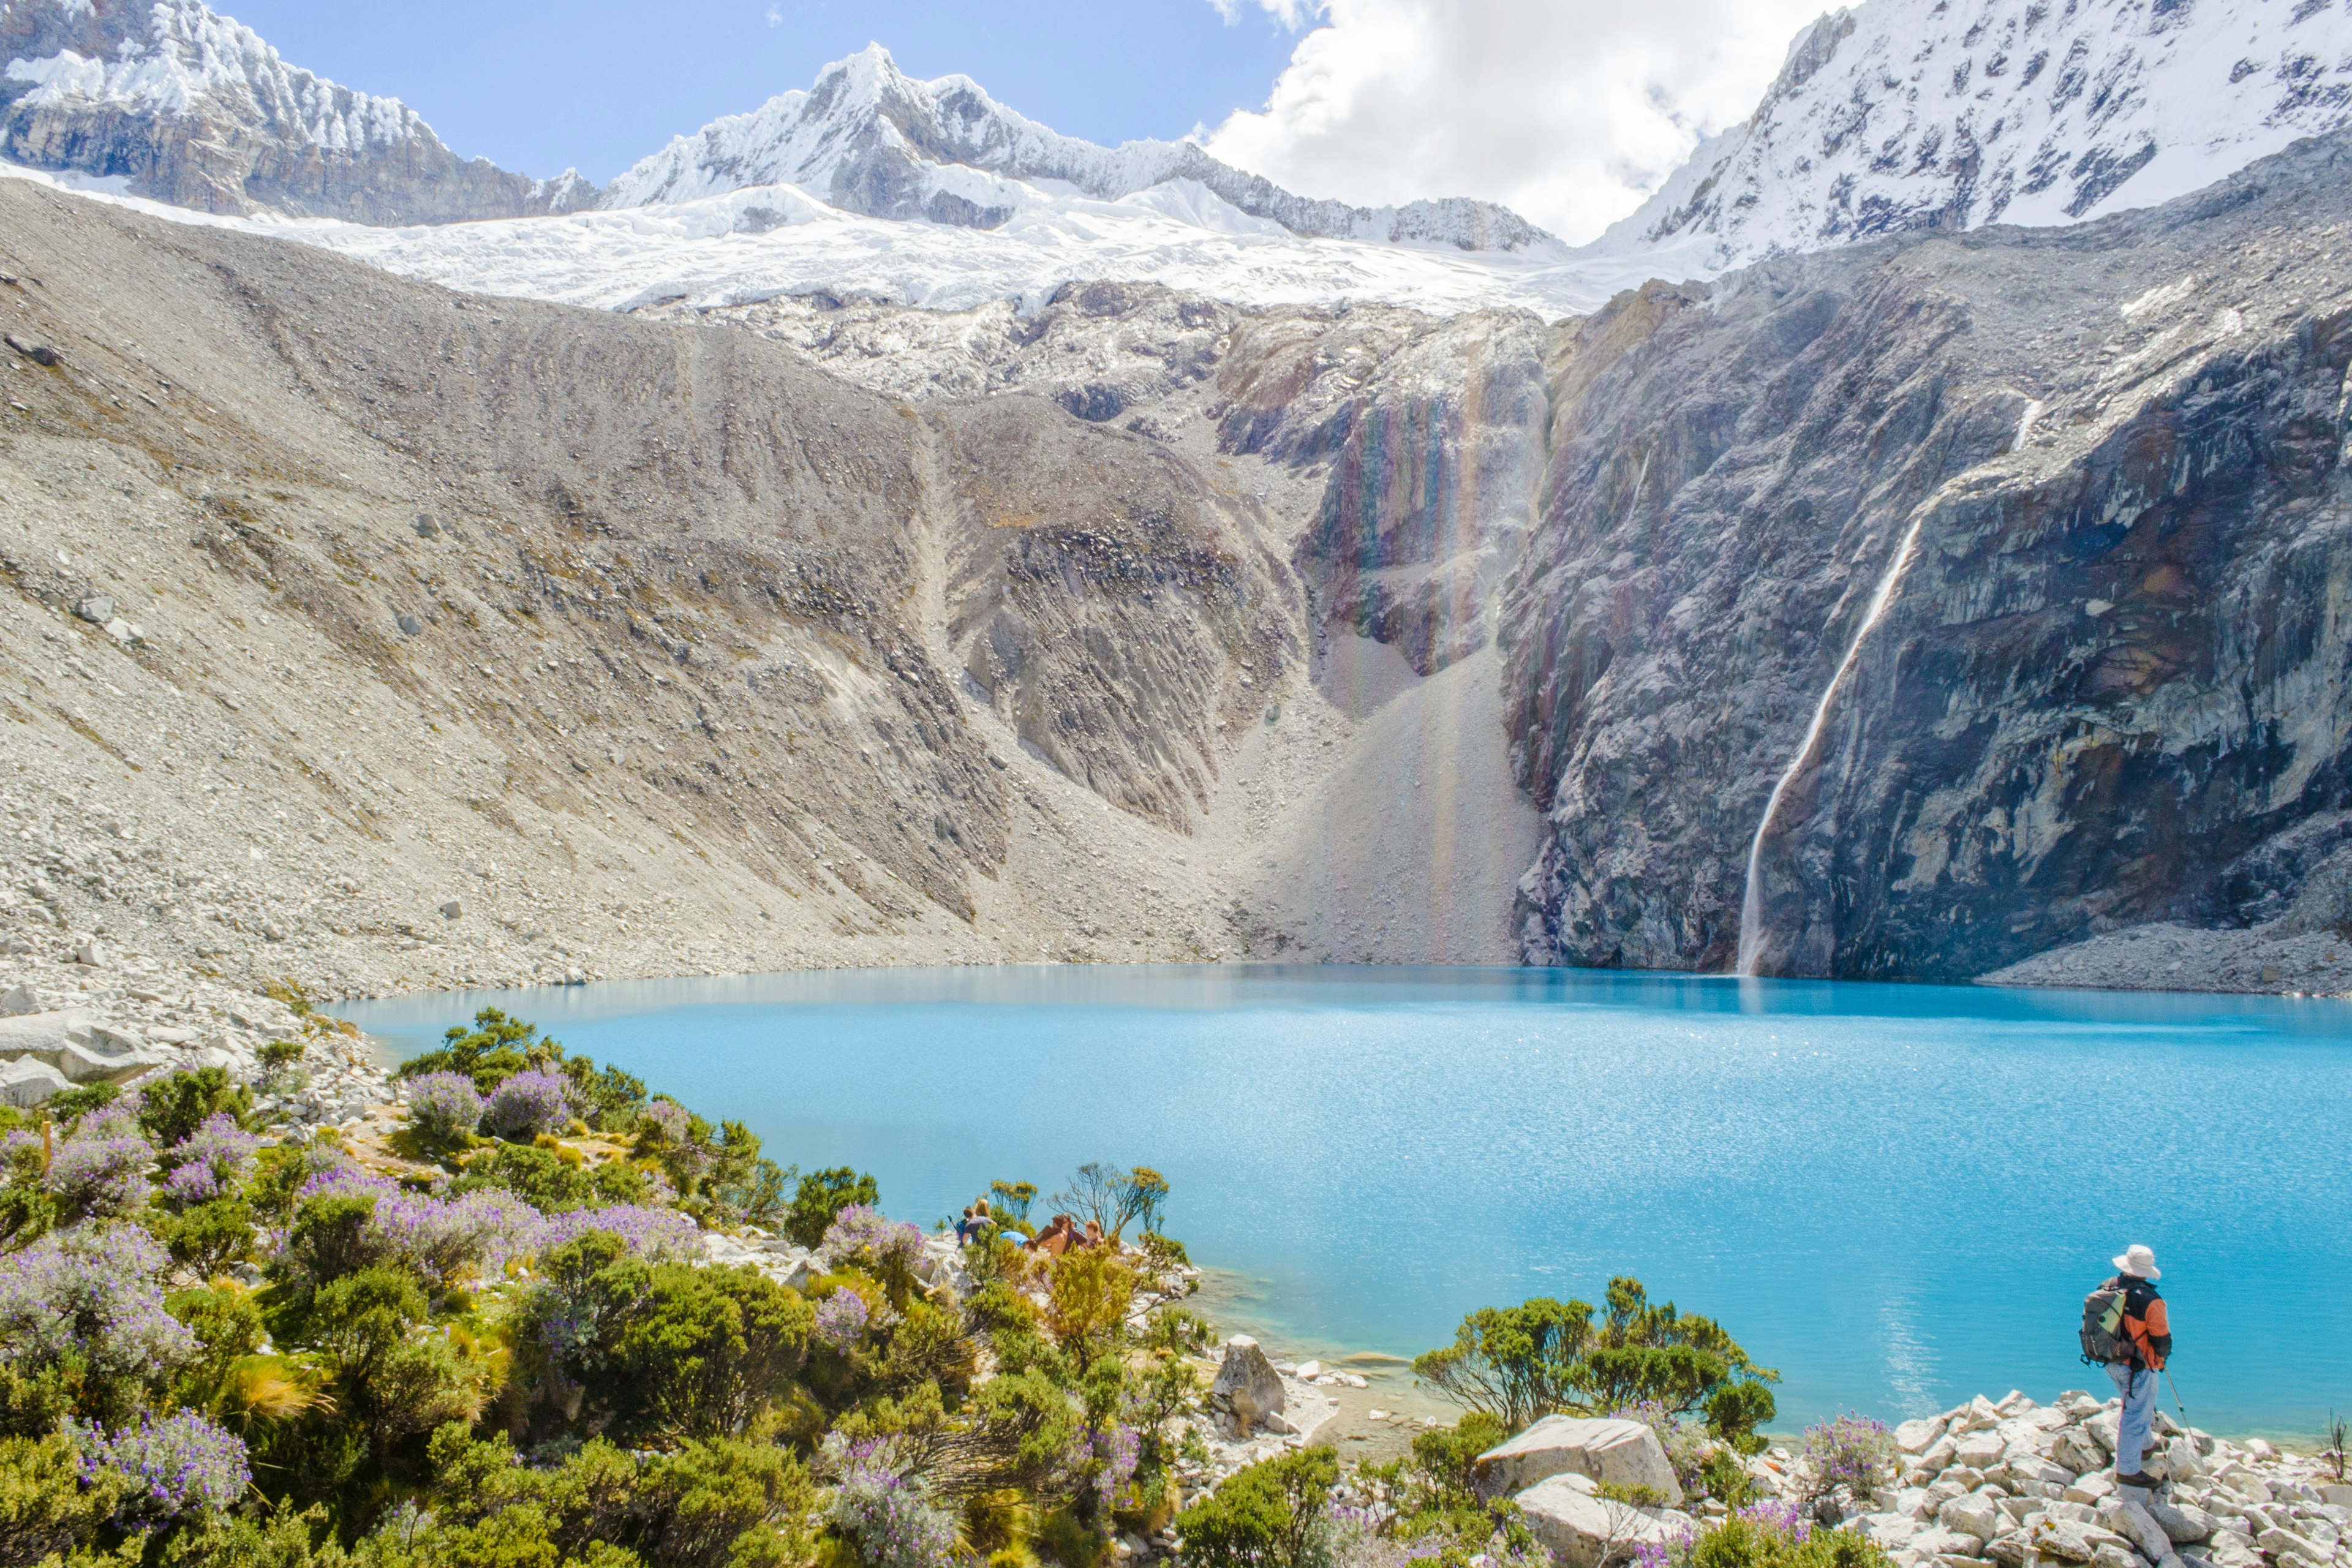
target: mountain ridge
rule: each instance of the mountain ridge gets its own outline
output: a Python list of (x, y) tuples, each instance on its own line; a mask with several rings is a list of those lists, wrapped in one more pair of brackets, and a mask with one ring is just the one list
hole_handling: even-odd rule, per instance
[(760, 185), (789, 184), (814, 192), (843, 211), (977, 227), (997, 227), (1030, 196), (1018, 185), (1039, 180), (1062, 182), (1096, 199), (1114, 200), (1178, 180), (1193, 181), (1238, 210), (1312, 237), (1452, 245), (1461, 249), (1516, 251), (1559, 244), (1555, 238), (1497, 204), (1453, 197), (1374, 208), (1301, 196), (1216, 160), (1193, 142), (1139, 140), (1109, 148), (1058, 133), (998, 103), (971, 78), (955, 74), (922, 82), (903, 74), (884, 47), (871, 43), (866, 50), (824, 68), (811, 89), (788, 91), (749, 113), (723, 117), (635, 164), (608, 185), (597, 204), (607, 208), (663, 205)]
[(2332, 0), (1872, 0), (1827, 13), (1798, 33), (1778, 76), (1748, 119), (1706, 140), (1645, 204), (1584, 249), (1591, 254), (1671, 253), (1710, 276), (1768, 256), (1926, 229), (1968, 229), (1996, 222), (2053, 227), (2158, 204), (2207, 186), (2302, 138), (2352, 123), (2352, 5)]

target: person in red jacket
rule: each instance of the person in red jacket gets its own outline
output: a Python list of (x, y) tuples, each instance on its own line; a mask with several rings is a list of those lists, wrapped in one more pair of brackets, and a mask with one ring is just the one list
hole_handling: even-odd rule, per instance
[(2151, 1247), (2135, 1243), (2112, 1261), (2119, 1272), (2105, 1288), (2125, 1292), (2123, 1327), (2133, 1352), (2129, 1360), (2109, 1363), (2107, 1370), (2122, 1398), (2115, 1470), (2117, 1484), (2147, 1489), (2153, 1485), (2141, 1469), (2151, 1437), (2158, 1378), (2173, 1347), (2168, 1309), (2154, 1284), (2160, 1277)]

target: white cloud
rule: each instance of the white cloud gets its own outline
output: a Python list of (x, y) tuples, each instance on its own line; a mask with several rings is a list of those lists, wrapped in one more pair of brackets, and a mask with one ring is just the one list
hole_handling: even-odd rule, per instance
[(1500, 201), (1573, 243), (1589, 239), (1633, 208), (1683, 162), (1700, 137), (1747, 118), (1775, 75), (1797, 30), (1821, 11), (1822, 0), (1209, 0), (1231, 19), (1252, 6), (1295, 26), (1312, 22), (1263, 110), (1234, 113), (1208, 138), (1213, 154), (1301, 193), (1374, 205), (1426, 196), (1467, 195)]
[(766, 22), (772, 28), (780, 27), (784, 19), (780, 5), (771, 5), (766, 13)]

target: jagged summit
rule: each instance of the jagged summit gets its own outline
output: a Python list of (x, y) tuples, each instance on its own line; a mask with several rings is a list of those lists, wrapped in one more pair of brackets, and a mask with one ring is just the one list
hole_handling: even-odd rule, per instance
[(1826, 15), (1798, 35), (1780, 74), (1750, 120), (1710, 140), (1649, 202), (1589, 248), (1614, 254), (1675, 247), (1705, 271), (1723, 270), (1775, 252), (1807, 250), (1907, 230), (1990, 224), (2060, 225), (2161, 202), (2207, 185), (2298, 139), (2352, 122), (2352, 0), (1871, 0)]
[(851, 213), (983, 228), (996, 227), (1058, 185), (1084, 196), (1110, 201), (1179, 181), (1192, 181), (1239, 211), (1309, 237), (1449, 244), (1465, 249), (1517, 251), (1558, 242), (1517, 216), (1494, 204), (1457, 198), (1370, 209), (1298, 196), (1215, 160), (1193, 143), (1138, 140), (1109, 149), (1055, 132), (1000, 104), (971, 79), (957, 74), (922, 82), (906, 76), (879, 44), (822, 69), (811, 89), (782, 93), (751, 113), (721, 118), (691, 136), (680, 137), (615, 180), (600, 200), (605, 207), (674, 204), (754, 186), (790, 184)]
[(6, 0), (0, 4), (0, 155), (34, 167), (120, 179), (134, 194), (204, 211), (238, 213), (269, 210), (373, 223), (430, 222), (571, 210), (594, 195), (575, 172), (543, 183), (452, 153), (417, 113), (397, 100), (358, 93), (289, 64), (255, 32), (193, 0)]

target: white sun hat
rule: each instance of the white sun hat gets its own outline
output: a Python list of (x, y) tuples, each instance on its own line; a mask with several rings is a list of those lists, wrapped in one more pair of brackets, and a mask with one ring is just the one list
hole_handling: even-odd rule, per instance
[(2114, 1266), (2126, 1275), (2153, 1281), (2161, 1278), (2161, 1274), (2156, 1264), (2152, 1249), (2145, 1245), (2132, 1244), (2123, 1255), (2112, 1259)]

